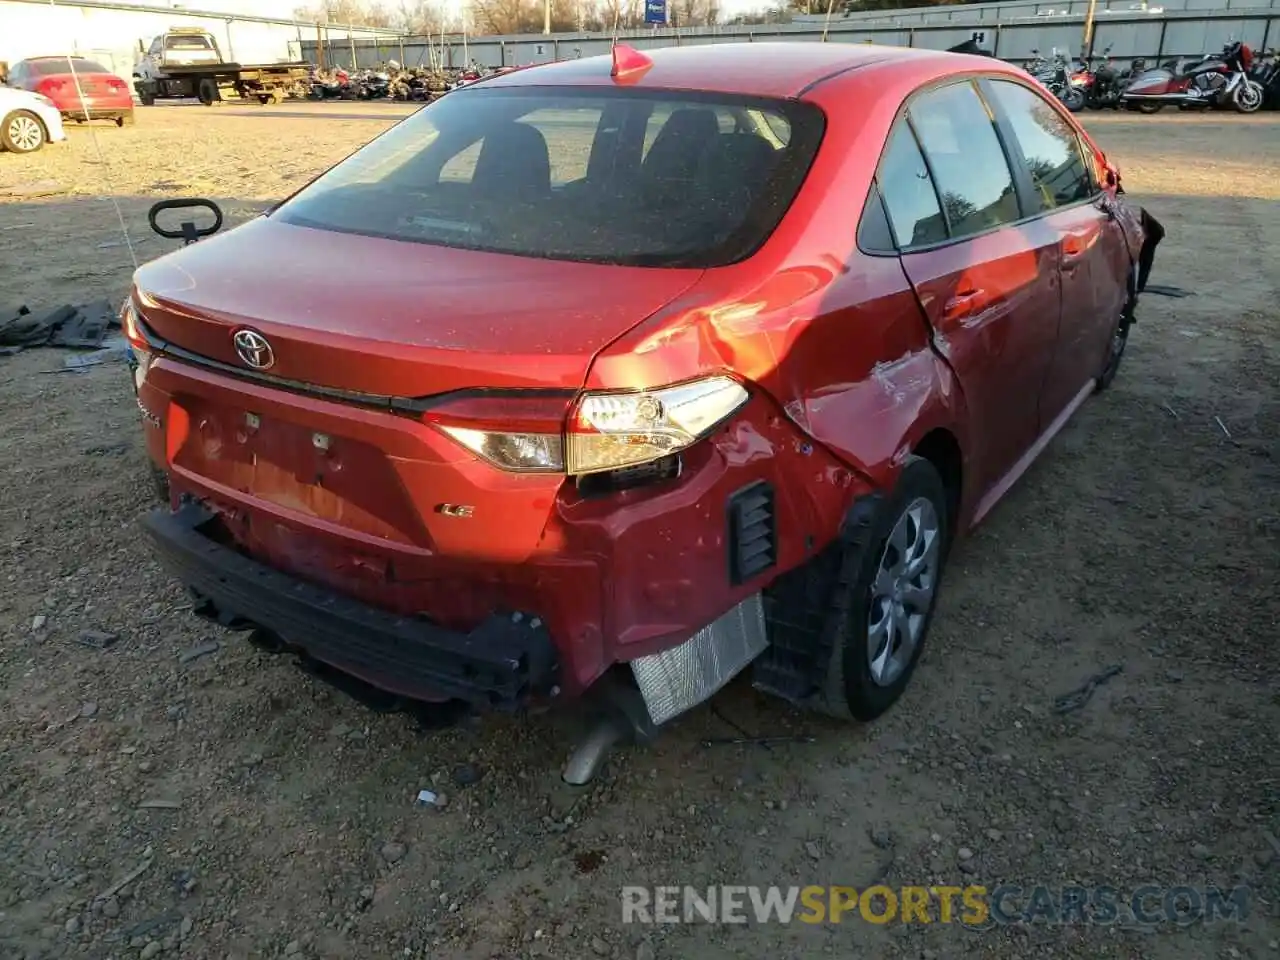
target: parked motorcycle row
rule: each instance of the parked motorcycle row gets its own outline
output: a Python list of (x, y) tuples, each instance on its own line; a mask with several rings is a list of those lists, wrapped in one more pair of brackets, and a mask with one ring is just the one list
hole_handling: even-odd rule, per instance
[(1123, 70), (1114, 63), (1108, 46), (1100, 56), (1087, 61), (1075, 60), (1055, 50), (1049, 59), (1033, 50), (1034, 59), (1024, 68), (1058, 97), (1069, 110), (1123, 108), (1151, 115), (1171, 105), (1183, 109), (1233, 109), (1241, 113), (1253, 113), (1265, 107), (1280, 108), (1280, 67), (1274, 49), (1259, 56), (1246, 44), (1236, 40), (1225, 45), (1221, 52), (1205, 56), (1167, 60), (1152, 68), (1139, 58)]
[(432, 101), (458, 87), (474, 81), (493, 71), (476, 65), (460, 70), (449, 70), (425, 68), (404, 68), (394, 61), (390, 61), (380, 70), (367, 69), (351, 73), (343, 69), (328, 71), (313, 70), (308, 97), (315, 100), (337, 99), (350, 100), (369, 100), (386, 98), (401, 101)]

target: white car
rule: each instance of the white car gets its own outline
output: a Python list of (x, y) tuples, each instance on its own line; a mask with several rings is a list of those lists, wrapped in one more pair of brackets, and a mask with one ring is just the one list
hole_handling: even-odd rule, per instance
[(41, 148), (45, 143), (62, 141), (66, 139), (60, 112), (52, 100), (39, 94), (7, 87), (0, 87), (0, 146), (13, 153), (31, 153)]

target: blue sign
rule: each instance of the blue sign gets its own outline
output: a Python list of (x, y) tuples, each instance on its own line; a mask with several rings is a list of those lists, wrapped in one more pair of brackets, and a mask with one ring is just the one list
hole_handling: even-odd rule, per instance
[(666, 0), (645, 0), (645, 22), (649, 24), (666, 24), (668, 21), (667, 4)]

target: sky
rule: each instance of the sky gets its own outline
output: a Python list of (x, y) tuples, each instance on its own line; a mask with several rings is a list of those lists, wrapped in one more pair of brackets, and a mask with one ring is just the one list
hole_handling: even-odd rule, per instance
[[(208, 10), (212, 12), (251, 14), (267, 17), (292, 18), (295, 9), (301, 6), (306, 6), (306, 0), (179, 0), (180, 5), (193, 10)], [(721, 5), (726, 12), (733, 13), (758, 7), (763, 5), (763, 0), (724, 0)], [(136, 2), (162, 7), (172, 7), (171, 3), (164, 0), (132, 0)]]

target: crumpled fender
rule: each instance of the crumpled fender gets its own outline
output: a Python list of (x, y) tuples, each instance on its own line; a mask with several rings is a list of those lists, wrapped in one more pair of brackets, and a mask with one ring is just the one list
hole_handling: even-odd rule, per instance
[(1144, 208), (1140, 208), (1141, 228), (1144, 235), (1137, 260), (1138, 270), (1136, 285), (1136, 292), (1140, 293), (1145, 289), (1154, 261), (1155, 250), (1165, 235), (1165, 228)]
[(1129, 201), (1122, 188), (1118, 188), (1115, 203), (1113, 208), (1124, 235), (1131, 262), (1137, 266), (1136, 280), (1130, 294), (1136, 295), (1144, 289), (1152, 267), (1156, 248), (1165, 236), (1165, 228), (1145, 207)]

